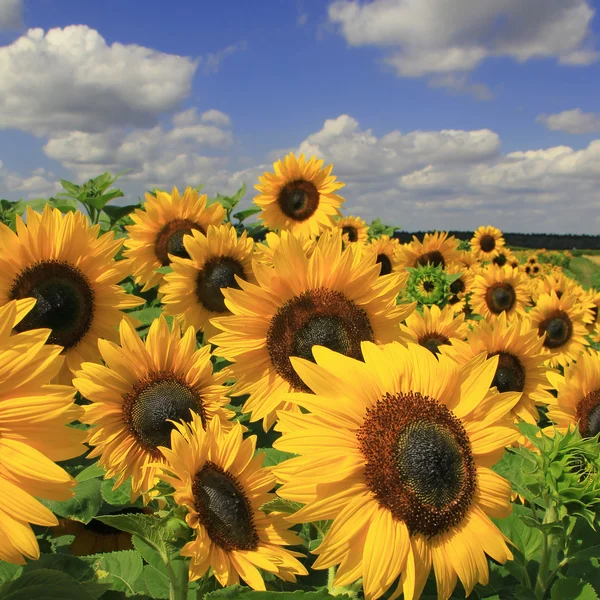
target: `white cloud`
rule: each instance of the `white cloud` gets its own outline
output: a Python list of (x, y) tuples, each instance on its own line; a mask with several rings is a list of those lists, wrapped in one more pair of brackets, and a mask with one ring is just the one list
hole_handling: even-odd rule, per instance
[(384, 61), (395, 69), (398, 76), (415, 77), (471, 71), (488, 57), (510, 57), (520, 62), (535, 58), (554, 57), (563, 65), (586, 65), (598, 60), (599, 54), (590, 47), (591, 33), (590, 23), (595, 12), (588, 0), (448, 0), (374, 0), (364, 3), (357, 0), (336, 0), (329, 6), (328, 15), (330, 23), (336, 26), (351, 46), (373, 45), (384, 49)]
[(22, 0), (0, 0), (0, 30), (4, 30), (19, 29), (22, 25)]
[(547, 115), (546, 113), (538, 116), (537, 121), (541, 123), (551, 130), (560, 131), (575, 134), (593, 133), (600, 132), (600, 113), (585, 113), (579, 108), (571, 110), (566, 110), (559, 113)]
[(209, 53), (200, 59), (200, 63), (202, 68), (205, 73), (215, 73), (219, 71), (222, 63), (226, 58), (236, 53), (247, 49), (247, 41), (241, 41), (239, 42), (228, 46), (223, 49), (213, 53)]
[(10, 196), (10, 199), (15, 199), (23, 197), (27, 199), (31, 199), (41, 197), (48, 197), (53, 195), (62, 188), (54, 173), (43, 168), (37, 168), (27, 175), (24, 175), (8, 170), (0, 160), (0, 196)]
[(446, 89), (450, 93), (454, 95), (461, 95), (466, 94), (471, 95), (480, 100), (492, 100), (494, 95), (487, 85), (480, 83), (474, 83), (470, 82), (466, 74), (449, 73), (441, 76), (432, 77), (429, 82), (430, 87), (437, 87)]
[(198, 64), (193, 59), (164, 53), (137, 45), (124, 45), (116, 42), (109, 46), (98, 32), (83, 24), (49, 30), (31, 29), (11, 44), (0, 49), (0, 128), (15, 128), (41, 135), (63, 131), (103, 132), (107, 127), (130, 126), (144, 127), (154, 124), (158, 114), (174, 109), (191, 92), (191, 81)]

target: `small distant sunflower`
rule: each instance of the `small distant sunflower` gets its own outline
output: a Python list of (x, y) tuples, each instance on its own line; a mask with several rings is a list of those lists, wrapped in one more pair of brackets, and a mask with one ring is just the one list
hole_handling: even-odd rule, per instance
[(539, 263), (535, 262), (532, 263), (528, 261), (523, 265), (521, 267), (522, 272), (528, 276), (533, 278), (542, 275), (542, 269)]
[(468, 332), (468, 325), (464, 322), (465, 314), (454, 315), (453, 307), (449, 305), (441, 309), (436, 304), (430, 307), (424, 306), (422, 315), (416, 311), (407, 317), (405, 325), (401, 325), (401, 329), (413, 341), (426, 348), (435, 354), (439, 354), (439, 346), (448, 345), (457, 340), (463, 340)]
[(130, 235), (125, 241), (125, 249), (124, 256), (130, 260), (132, 270), (136, 283), (143, 285), (142, 291), (146, 291), (160, 284), (162, 280), (162, 274), (156, 270), (171, 264), (170, 254), (182, 258), (190, 258), (183, 243), (184, 236), (194, 231), (206, 233), (210, 225), (218, 225), (222, 223), (227, 213), (221, 204), (216, 202), (207, 207), (207, 195), (198, 195), (197, 191), (187, 186), (182, 196), (175, 186), (171, 193), (156, 191), (156, 197), (146, 193), (146, 202), (143, 209), (136, 209), (131, 217), (135, 224), (125, 227)]
[(390, 238), (388, 235), (382, 235), (381, 237), (372, 239), (370, 243), (365, 246), (363, 250), (365, 255), (374, 254), (376, 258), (376, 263), (381, 265), (380, 275), (386, 275), (392, 272), (397, 272), (402, 268), (399, 254), (400, 244), (397, 238)]
[(211, 421), (206, 432), (199, 416), (195, 414), (189, 424), (177, 424), (171, 435), (170, 448), (160, 448), (167, 462), (160, 477), (174, 488), (174, 498), (177, 504), (187, 509), (186, 522), (194, 531), (194, 538), (181, 549), (181, 556), (190, 557), (189, 578), (191, 582), (203, 576), (210, 567), (221, 586), (236, 585), (241, 577), (254, 590), (266, 590), (260, 568), (288, 582), (296, 582), (296, 575), (306, 575), (307, 571), (295, 557), (302, 555), (282, 547), (286, 545), (299, 545), (301, 541), (296, 534), (289, 530), (283, 514), (275, 512), (265, 513), (260, 507), (277, 497), (271, 492), (276, 482), (269, 468), (261, 468), (264, 453), (255, 454), (256, 436), (242, 439), (242, 428), (237, 422), (229, 432), (224, 432), (217, 418)]
[(336, 192), (346, 184), (336, 181), (336, 177), (331, 175), (333, 164), (323, 168), (323, 161), (313, 156), (307, 163), (303, 154), (298, 158), (291, 152), (283, 160), (279, 160), (273, 165), (275, 173), (266, 172), (259, 178), (260, 184), (254, 187), (261, 193), (253, 200), (262, 210), (259, 216), (269, 228), (287, 230), (311, 237), (317, 236), (325, 229), (332, 227), (332, 218), (340, 213), (340, 208), (344, 201)]
[(248, 237), (245, 230), (238, 239), (236, 229), (227, 224), (219, 227), (209, 226), (205, 235), (198, 231), (184, 238), (184, 246), (190, 259), (174, 257), (171, 265), (173, 271), (165, 275), (164, 281), (159, 290), (162, 295), (165, 315), (180, 317), (184, 327), (192, 326), (197, 330), (203, 331), (205, 339), (218, 332), (210, 323), (210, 318), (229, 314), (222, 291), (227, 288), (241, 289), (237, 278), (254, 283), (255, 279), (252, 269), (253, 239)]
[(543, 342), (528, 318), (508, 320), (504, 313), (490, 323), (483, 321), (478, 322), (472, 331), (468, 333), (466, 341), (453, 341), (452, 346), (443, 348), (442, 352), (463, 366), (485, 351), (488, 357), (499, 356), (497, 369), (491, 384), (501, 392), (522, 392), (521, 400), (512, 408), (513, 415), (535, 425), (538, 418), (537, 404), (549, 402), (550, 394), (546, 374), (548, 370), (544, 364), (548, 357), (542, 350)]
[(460, 313), (464, 311), (466, 307), (466, 300), (471, 291), (474, 279), (474, 272), (458, 263), (452, 263), (446, 267), (445, 272), (449, 275), (456, 275), (460, 274), (460, 277), (452, 282), (449, 287), (450, 296), (447, 303), (452, 306), (455, 313)]
[[(273, 258), (275, 249), (278, 248), (281, 240), (281, 234), (273, 232), (268, 232), (263, 243), (255, 243), (253, 259), (272, 267), (274, 265)], [(306, 237), (302, 237), (295, 234), (301, 241), (305, 254), (309, 258), (316, 245), (316, 241), (314, 238)]]
[(590, 352), (581, 354), (576, 361), (565, 368), (564, 376), (557, 373), (549, 373), (548, 378), (557, 392), (557, 398), (551, 397), (549, 403), (548, 417), (560, 432), (565, 432), (570, 428), (577, 427), (583, 437), (594, 437), (600, 433), (600, 352), (590, 350)]
[(537, 285), (534, 289), (534, 300), (536, 301), (539, 296), (543, 294), (549, 294), (553, 291), (560, 300), (563, 294), (572, 295), (579, 295), (583, 291), (576, 282), (561, 273), (553, 272), (539, 279)]
[(509, 267), (499, 267), (491, 265), (487, 268), (482, 270), (476, 275), (472, 288), (472, 295), (470, 299), (470, 304), (472, 311), (481, 315), (487, 319), (497, 318), (500, 314), (505, 313), (509, 318), (516, 314), (525, 315), (525, 306), (528, 300), (527, 288), (518, 271)]
[(564, 295), (559, 299), (553, 290), (550, 294), (543, 294), (538, 298), (536, 306), (528, 313), (534, 327), (538, 329), (538, 333), (541, 337), (545, 333), (544, 347), (548, 356), (548, 363), (550, 367), (565, 366), (577, 359), (584, 350), (587, 342), (585, 337), (587, 333), (585, 320), (586, 316), (585, 308), (578, 302), (576, 297), (571, 295)]
[(428, 264), (444, 268), (447, 263), (457, 261), (461, 255), (458, 250), (459, 240), (445, 232), (440, 232), (436, 231), (432, 234), (428, 233), (424, 235), (423, 242), (420, 242), (416, 236), (413, 236), (413, 242), (400, 246), (400, 253), (402, 265), (406, 267), (413, 267), (424, 266)]
[(411, 301), (416, 301), (420, 304), (430, 306), (436, 304), (443, 304), (450, 298), (450, 289), (446, 274), (441, 266), (435, 266), (428, 264), (425, 266), (419, 266), (416, 268), (408, 268), (409, 274), (406, 284), (406, 288), (404, 292), (407, 299)]
[(191, 411), (195, 411), (205, 426), (213, 419), (222, 420), (226, 428), (233, 413), (223, 407), (228, 403), (221, 373), (213, 374), (209, 345), (196, 350), (196, 333), (192, 326), (182, 334), (174, 322), (171, 332), (163, 315), (150, 326), (145, 344), (125, 319), (120, 324), (120, 345), (104, 340), (99, 341), (100, 352), (107, 366), (84, 362), (73, 383), (82, 395), (90, 401), (81, 420), (93, 426), (89, 432), (89, 444), (95, 447), (87, 457), (92, 458), (100, 456), (98, 463), (106, 469), (106, 479), (118, 476), (114, 488), (119, 487), (130, 475), (132, 479), (131, 502), (144, 493), (144, 501), (150, 498), (145, 494), (155, 485), (157, 468), (147, 466), (162, 458), (157, 446), (168, 446), (174, 421), (191, 420)]
[(234, 315), (213, 319), (213, 324), (223, 332), (209, 340), (218, 346), (214, 353), (233, 363), (223, 371), (237, 382), (232, 389), (234, 395), (250, 394), (242, 409), (250, 413), (252, 422), (262, 418), (265, 429), (272, 425), (277, 409), (291, 406), (282, 403), (281, 396), (295, 389), (305, 390), (305, 386), (291, 366), (290, 356), (298, 356), (311, 360), (313, 344), (325, 345), (353, 358), (360, 358), (360, 343), (365, 340), (384, 343), (401, 338), (399, 324), (413, 309), (415, 305), (396, 305), (396, 297), (402, 283), (402, 274), (396, 273), (379, 277), (379, 268), (373, 257), (364, 257), (358, 247), (351, 245), (342, 251), (341, 231), (333, 230), (321, 236), (310, 258), (306, 257), (300, 241), (295, 236), (283, 233), (279, 246), (274, 252), (274, 268), (266, 267), (255, 261), (253, 266), (259, 285), (241, 282), (241, 291), (230, 288), (224, 290), (227, 306)]
[(481, 226), (474, 232), (474, 236), (471, 240), (471, 247), (473, 254), (477, 256), (482, 261), (486, 261), (491, 260), (497, 256), (505, 244), (502, 232), (498, 229), (492, 226)]
[(474, 254), (470, 251), (461, 251), (456, 261), (459, 265), (464, 265), (465, 268), (471, 272), (473, 272), (479, 268), (479, 262)]
[(518, 267), (518, 262), (516, 258), (508, 248), (504, 247), (499, 250), (497, 255), (492, 259), (492, 263), (496, 265), (501, 267), (507, 265), (513, 267), (513, 268)]
[(399, 576), (398, 596), (402, 592), (407, 600), (419, 598), (433, 565), (440, 599), (448, 599), (459, 577), (468, 596), (478, 582), (486, 586), (489, 576), (486, 554), (501, 564), (512, 557), (505, 538), (489, 517), (502, 518), (510, 513), (510, 483), (489, 468), (502, 458), (504, 447), (518, 438), (510, 412), (521, 394), (491, 392), (489, 388), (497, 368), (497, 358), (471, 363), (461, 368), (446, 356), (435, 357), (421, 345), (392, 343), (381, 347), (363, 341), (364, 363), (338, 354), (321, 346), (314, 349), (316, 364), (295, 357), (293, 366), (312, 393), (291, 393), (288, 398), (310, 414), (281, 414), (277, 428), (283, 435), (273, 443), (276, 448), (299, 455), (272, 468), (282, 485), (277, 492), (282, 498), (306, 504), (290, 518), (299, 523), (333, 518), (332, 526), (315, 552), (320, 556), (313, 566), (319, 569), (339, 565), (333, 584), (342, 587), (361, 578), (366, 600), (380, 598)]
[(0, 245), (4, 251), (0, 256), (0, 306), (16, 299), (32, 297), (37, 300), (35, 306), (16, 327), (17, 332), (45, 328), (52, 330), (47, 343), (61, 345), (66, 359), (58, 379), (59, 383), (70, 383), (71, 373), (78, 369), (82, 361), (98, 361), (100, 357), (97, 346), (98, 338), (115, 339), (116, 327), (123, 317), (122, 309), (139, 306), (144, 300), (128, 294), (117, 284), (130, 274), (127, 261), (116, 262), (113, 258), (119, 250), (123, 241), (114, 239), (114, 233), (110, 232), (98, 237), (99, 225), (91, 227), (86, 217), (80, 212), (63, 213), (46, 205), (42, 215), (28, 208), (27, 225), (17, 216), (17, 233), (0, 223)]
[(341, 217), (335, 221), (335, 227), (341, 229), (344, 243), (354, 243), (363, 244), (368, 241), (368, 226), (365, 221), (359, 217), (351, 216)]
[(0, 437), (1, 470), (0, 475), (0, 559), (15, 564), (25, 564), (24, 556), (35, 561), (40, 555), (37, 539), (29, 523), (48, 527), (57, 525), (58, 521), (51, 511), (39, 502), (37, 498), (60, 501), (68, 500), (76, 483), (66, 471), (54, 462), (67, 460), (85, 453), (85, 432), (67, 426), (80, 417), (83, 410), (72, 402), (76, 391), (70, 386), (50, 384), (60, 370), (64, 361), (60, 347), (46, 343), (51, 333), (49, 329), (39, 329), (11, 335), (11, 330), (25, 319), (33, 308), (35, 300), (27, 299), (6, 303), (0, 310), (0, 420), (2, 427)]

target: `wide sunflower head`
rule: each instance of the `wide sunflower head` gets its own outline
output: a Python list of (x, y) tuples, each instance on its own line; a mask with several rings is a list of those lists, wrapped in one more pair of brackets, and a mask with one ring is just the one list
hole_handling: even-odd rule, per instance
[(192, 582), (203, 576), (210, 567), (221, 585), (228, 586), (238, 584), (240, 577), (254, 590), (265, 590), (264, 581), (258, 567), (286, 581), (295, 582), (297, 575), (306, 575), (307, 571), (295, 557), (302, 555), (284, 548), (285, 545), (300, 545), (300, 539), (290, 531), (282, 513), (266, 513), (261, 507), (276, 498), (271, 491), (275, 485), (275, 479), (268, 468), (261, 468), (264, 458), (264, 453), (255, 454), (256, 436), (242, 439), (242, 428), (238, 423), (229, 431), (224, 430), (215, 418), (205, 431), (200, 417), (195, 414), (189, 424), (177, 424), (171, 435), (170, 448), (160, 448), (167, 462), (160, 477), (174, 488), (174, 498), (177, 504), (187, 509), (186, 521), (193, 530), (195, 537), (181, 549), (181, 556), (190, 557), (189, 578)]
[(57, 526), (58, 521), (51, 511), (39, 502), (38, 498), (61, 501), (68, 500), (76, 483), (65, 470), (54, 462), (73, 458), (85, 452), (85, 432), (67, 426), (80, 417), (83, 410), (74, 404), (75, 389), (71, 386), (51, 384), (64, 363), (60, 347), (46, 343), (51, 334), (50, 329), (39, 329), (12, 334), (12, 330), (30, 315), (36, 301), (28, 299), (9, 302), (0, 308), (0, 420), (2, 427), (0, 438), (1, 467), (0, 473), (0, 559), (15, 564), (25, 564), (24, 557), (35, 560), (40, 556), (38, 541), (29, 523), (46, 527)]
[(359, 217), (353, 216), (348, 216), (346, 217), (341, 217), (335, 220), (335, 227), (340, 229), (342, 232), (342, 238), (344, 243), (354, 243), (363, 244), (368, 241), (368, 226), (364, 220)]
[(31, 297), (37, 300), (35, 306), (17, 326), (17, 332), (43, 328), (51, 329), (48, 343), (62, 346), (66, 360), (59, 376), (59, 382), (70, 383), (71, 372), (79, 368), (82, 361), (96, 361), (100, 358), (97, 347), (98, 338), (115, 339), (116, 327), (123, 317), (122, 309), (138, 306), (145, 300), (127, 294), (118, 284), (130, 273), (127, 261), (115, 261), (114, 257), (121, 247), (122, 240), (115, 240), (112, 232), (99, 236), (99, 225), (90, 227), (87, 219), (81, 212), (70, 212), (64, 215), (57, 209), (52, 209), (47, 205), (42, 215), (28, 208), (27, 225), (17, 216), (17, 233), (0, 223), (0, 245), (3, 251), (0, 257), (0, 306), (10, 301)]
[(387, 235), (382, 235), (381, 237), (372, 239), (369, 244), (364, 246), (363, 251), (366, 254), (374, 254), (376, 258), (376, 263), (381, 265), (380, 270), (380, 275), (386, 275), (392, 272), (400, 271), (402, 267), (400, 256), (400, 245), (399, 240), (395, 238), (391, 238)]
[(229, 288), (240, 289), (240, 280), (254, 282), (255, 278), (252, 269), (253, 239), (248, 237), (245, 231), (238, 237), (236, 229), (229, 225), (222, 225), (218, 227), (209, 226), (206, 235), (196, 230), (184, 239), (184, 245), (189, 258), (173, 257), (172, 272), (165, 275), (164, 281), (159, 290), (161, 294), (165, 314), (178, 317), (181, 321), (184, 327), (193, 326), (196, 330), (203, 331), (206, 339), (218, 331), (210, 323), (210, 318), (230, 314), (222, 290)]
[(251, 420), (263, 419), (264, 427), (270, 427), (281, 404), (281, 395), (295, 389), (306, 388), (292, 367), (290, 357), (297, 356), (312, 360), (312, 348), (315, 344), (324, 345), (354, 358), (361, 358), (360, 343), (365, 340), (384, 343), (401, 338), (399, 324), (413, 309), (415, 305), (397, 305), (396, 300), (403, 278), (398, 272), (379, 277), (380, 266), (375, 262), (375, 255), (365, 256), (355, 244), (342, 249), (341, 231), (333, 230), (321, 236), (310, 258), (306, 256), (301, 241), (291, 234), (282, 234), (279, 247), (274, 251), (274, 267), (268, 267), (254, 260), (253, 266), (258, 285), (240, 281), (241, 290), (229, 288), (223, 292), (232, 315), (213, 319), (213, 324), (223, 332), (209, 340), (216, 345), (215, 354), (222, 356), (233, 363), (224, 372), (236, 381), (232, 393), (237, 395), (250, 394), (242, 410), (252, 413)]
[(472, 288), (472, 294), (469, 301), (472, 311), (481, 315), (486, 319), (492, 320), (504, 313), (510, 318), (516, 315), (524, 315), (527, 302), (529, 297), (527, 287), (519, 271), (508, 266), (502, 267), (491, 265), (485, 269), (481, 269), (475, 277)]
[(399, 590), (407, 600), (418, 599), (433, 565), (440, 599), (448, 599), (459, 577), (468, 595), (478, 581), (485, 585), (489, 579), (485, 553), (501, 564), (512, 556), (503, 536), (490, 519), (507, 516), (510, 511), (510, 483), (489, 468), (502, 457), (505, 446), (518, 438), (510, 412), (519, 399), (519, 393), (496, 393), (489, 390), (499, 359), (475, 360), (461, 368), (446, 356), (437, 357), (420, 345), (391, 343), (380, 347), (366, 341), (363, 345), (364, 363), (320, 347), (314, 349), (316, 363), (293, 358), (294, 367), (312, 393), (292, 393), (287, 398), (310, 414), (281, 414), (277, 427), (284, 435), (273, 443), (276, 448), (299, 455), (275, 466), (273, 471), (283, 484), (277, 493), (285, 499), (306, 503), (292, 518), (299, 522), (333, 518), (333, 524), (316, 552), (319, 556), (313, 567), (326, 568), (340, 564), (333, 584), (343, 587), (362, 577), (365, 599), (379, 598), (399, 576)]
[(457, 340), (463, 340), (468, 332), (468, 326), (465, 322), (465, 314), (455, 316), (454, 309), (450, 304), (441, 309), (436, 305), (430, 307), (424, 306), (422, 314), (416, 311), (407, 317), (405, 324), (400, 326), (402, 330), (412, 342), (415, 342), (426, 348), (436, 355), (440, 353), (440, 346), (448, 345)]
[(439, 266), (444, 268), (446, 264), (458, 260), (460, 256), (460, 252), (458, 250), (459, 240), (453, 236), (449, 236), (448, 232), (440, 232), (436, 231), (432, 234), (428, 233), (425, 234), (422, 242), (415, 236), (413, 236), (413, 241), (400, 247), (401, 262), (403, 266), (415, 268), (419, 266), (425, 266), (429, 264), (435, 267)]
[(549, 399), (548, 417), (556, 426), (559, 431), (564, 432), (571, 428), (577, 427), (583, 437), (596, 437), (600, 432), (600, 353), (591, 349), (588, 353), (581, 354), (575, 362), (566, 367), (563, 375), (554, 372), (548, 374), (548, 378), (557, 392), (557, 396)]
[(260, 184), (254, 186), (261, 193), (253, 200), (263, 211), (258, 215), (270, 229), (288, 230), (310, 237), (314, 237), (333, 225), (333, 217), (340, 214), (340, 208), (344, 201), (336, 192), (345, 185), (330, 174), (334, 165), (323, 167), (323, 161), (313, 156), (310, 160), (306, 161), (303, 153), (298, 158), (291, 152), (285, 158), (274, 163), (274, 173), (265, 172), (263, 176), (259, 177)]
[(441, 349), (443, 354), (452, 357), (459, 365), (464, 365), (483, 353), (489, 358), (498, 356), (498, 366), (491, 384), (501, 392), (522, 392), (521, 400), (512, 408), (513, 415), (535, 425), (539, 415), (536, 405), (548, 402), (550, 396), (548, 391), (549, 387), (546, 375), (548, 370), (544, 363), (548, 358), (542, 347), (543, 341), (527, 317), (509, 320), (502, 314), (492, 322), (479, 321), (467, 335), (466, 341), (453, 341), (451, 346), (445, 346)]
[(134, 224), (126, 227), (130, 236), (125, 241), (125, 255), (130, 261), (130, 267), (137, 283), (143, 285), (142, 291), (146, 291), (162, 282), (162, 274), (157, 269), (170, 265), (173, 256), (189, 258), (183, 242), (185, 235), (189, 235), (192, 231), (207, 232), (209, 225), (220, 225), (225, 217), (225, 210), (221, 204), (216, 202), (207, 207), (207, 195), (201, 195), (194, 189), (187, 187), (182, 196), (175, 186), (171, 193), (157, 191), (155, 196), (146, 193), (146, 201), (143, 209), (137, 209), (131, 216)]
[(539, 336), (545, 336), (543, 345), (547, 358), (547, 364), (552, 367), (565, 366), (578, 358), (584, 350), (588, 342), (585, 337), (587, 333), (586, 324), (588, 313), (583, 305), (579, 303), (577, 297), (572, 295), (562, 295), (560, 299), (553, 291), (549, 294), (543, 294), (538, 298), (536, 306), (528, 313), (533, 325), (538, 331)]
[(152, 323), (144, 343), (133, 329), (124, 319), (120, 326), (120, 345), (104, 340), (98, 343), (106, 366), (84, 362), (73, 383), (78, 390), (91, 404), (86, 405), (83, 421), (93, 426), (89, 434), (89, 444), (94, 447), (88, 457), (100, 456), (98, 463), (106, 469), (106, 478), (116, 477), (115, 489), (131, 476), (131, 501), (143, 494), (146, 501), (150, 498), (147, 493), (156, 483), (156, 467), (148, 466), (162, 458), (158, 446), (169, 446), (170, 434), (176, 421), (190, 421), (192, 412), (197, 413), (205, 427), (212, 419), (221, 420), (226, 428), (233, 413), (225, 408), (228, 401), (222, 375), (213, 373), (209, 345), (196, 350), (196, 332), (192, 326), (182, 334), (174, 322), (171, 332), (165, 319), (163, 315)]
[(498, 229), (492, 226), (480, 226), (474, 233), (471, 243), (471, 249), (480, 261), (485, 261), (491, 260), (497, 256), (505, 244), (502, 232)]

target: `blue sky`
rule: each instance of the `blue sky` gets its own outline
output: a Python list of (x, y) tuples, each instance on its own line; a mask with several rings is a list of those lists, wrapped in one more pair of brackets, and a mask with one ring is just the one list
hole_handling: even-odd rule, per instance
[(422, 0), (320, 1), (276, 0), (216, 2), (141, 0), (106, 0), (102, 3), (71, 0), (0, 0), (0, 71), (9, 74), (0, 83), (0, 197), (37, 197), (53, 193), (59, 176), (79, 181), (104, 170), (132, 169), (121, 185), (133, 199), (149, 188), (205, 184), (208, 193), (233, 191), (244, 181), (251, 187), (260, 173), (288, 151), (315, 153), (334, 165), (334, 171), (345, 183), (346, 212), (370, 220), (378, 216), (405, 229), (440, 228), (471, 229), (488, 222), (512, 231), (599, 232), (600, 176), (600, 61), (598, 38), (600, 19), (591, 0), (480, 0)]

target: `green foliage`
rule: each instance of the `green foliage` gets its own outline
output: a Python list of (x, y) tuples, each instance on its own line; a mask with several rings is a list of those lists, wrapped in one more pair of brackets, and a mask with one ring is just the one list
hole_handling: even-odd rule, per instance
[(369, 239), (379, 238), (383, 235), (388, 235), (386, 236), (392, 237), (395, 232), (401, 228), (393, 226), (386, 225), (382, 223), (380, 218), (376, 218), (376, 219), (372, 221), (369, 227), (368, 233)]
[(402, 300), (407, 301), (414, 301), (418, 302), (420, 306), (431, 306), (435, 304), (441, 307), (445, 306), (447, 302), (451, 297), (450, 286), (453, 282), (461, 277), (461, 273), (453, 274), (449, 274), (445, 272), (441, 266), (435, 266), (429, 263), (426, 265), (420, 265), (415, 268), (407, 268), (409, 275)]

